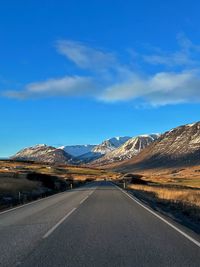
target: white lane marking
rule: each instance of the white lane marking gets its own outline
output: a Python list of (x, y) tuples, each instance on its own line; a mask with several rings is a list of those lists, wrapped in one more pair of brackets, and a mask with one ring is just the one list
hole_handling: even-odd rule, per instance
[(79, 204), (82, 204), (87, 198), (93, 194), (96, 189), (96, 187), (94, 190), (89, 192), (87, 196), (83, 199), (81, 200)]
[[(78, 208), (74, 208), (67, 214), (55, 225), (43, 236), (43, 239), (47, 238), (48, 236), (54, 232), (56, 228), (64, 222), (64, 220), (65, 220)], [(83, 200), (81, 200), (80, 204), (81, 204), (93, 193), (96, 189), (96, 188), (88, 194)]]
[(162, 221), (164, 222), (172, 228), (181, 234), (186, 238), (192, 242), (199, 247), (200, 247), (200, 242), (199, 242), (187, 234), (171, 223), (162, 217), (152, 210), (141, 203), (134, 197), (130, 195), (125, 191), (119, 187), (115, 185), (113, 185), (121, 191), (131, 199), (139, 205), (151, 213)]
[(95, 190), (91, 191), (90, 191), (89, 195), (88, 193), (89, 196), (94, 193), (94, 192), (97, 188), (97, 187), (93, 189)]
[(75, 208), (74, 208), (68, 213), (57, 223), (43, 236), (43, 240), (44, 239), (51, 235), (56, 229), (57, 228), (61, 225), (64, 221), (65, 220), (77, 209)]
[(80, 205), (81, 204), (89, 197), (89, 195), (85, 197), (85, 198), (80, 201)]

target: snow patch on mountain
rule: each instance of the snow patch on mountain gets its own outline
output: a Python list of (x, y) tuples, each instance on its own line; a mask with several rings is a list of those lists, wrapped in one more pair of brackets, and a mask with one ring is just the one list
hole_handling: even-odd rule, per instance
[(119, 137), (114, 137), (106, 140), (101, 143), (101, 144), (94, 146), (90, 152), (84, 154), (79, 156), (78, 159), (81, 162), (87, 163), (95, 160), (100, 158), (111, 151), (112, 151), (120, 146), (132, 137), (124, 136), (126, 137), (121, 137), (117, 136)]
[(142, 150), (147, 147), (150, 143), (154, 142), (160, 135), (158, 134), (152, 134), (148, 135), (141, 135), (130, 139), (122, 145), (119, 147), (111, 151), (99, 159), (94, 162), (95, 164), (97, 163), (106, 164), (118, 161), (123, 161), (121, 160), (129, 159), (138, 154)]
[(124, 137), (115, 137), (108, 139), (104, 141), (99, 145), (95, 146), (93, 150), (92, 151), (92, 152), (102, 154), (100, 155), (104, 155), (113, 150), (119, 147), (131, 138), (131, 137), (126, 136)]

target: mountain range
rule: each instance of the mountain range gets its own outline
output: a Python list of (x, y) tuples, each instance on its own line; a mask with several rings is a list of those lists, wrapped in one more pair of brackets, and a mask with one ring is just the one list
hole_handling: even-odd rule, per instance
[[(46, 162), (51, 163), (62, 163), (60, 164), (66, 163), (75, 164), (88, 163), (96, 160), (106, 156), (106, 155), (111, 153), (120, 148), (133, 138), (126, 136), (124, 137), (115, 137), (105, 140), (101, 144), (97, 145), (85, 145), (63, 146), (56, 148), (51, 146), (45, 145), (38, 145), (30, 147), (23, 149), (15, 154), (11, 159), (24, 160), (29, 160)], [(151, 139), (153, 141), (152, 135), (143, 136), (143, 143), (137, 147), (137, 143), (135, 143), (134, 155), (149, 144)], [(126, 152), (133, 149), (128, 143), (126, 147)], [(130, 151), (129, 158), (130, 158), (131, 153)], [(124, 155), (122, 159), (126, 156)]]
[(102, 165), (122, 171), (124, 170), (133, 171), (137, 169), (170, 167), (171, 166), (182, 166), (200, 164), (200, 122), (197, 123), (189, 124), (177, 127), (160, 135), (156, 134), (142, 135), (134, 137), (115, 137), (108, 139), (97, 145), (84, 145), (64, 146), (57, 148), (46, 145), (37, 145), (23, 149), (13, 156), (12, 159), (29, 160), (53, 163), (56, 164), (87, 164), (97, 167)]

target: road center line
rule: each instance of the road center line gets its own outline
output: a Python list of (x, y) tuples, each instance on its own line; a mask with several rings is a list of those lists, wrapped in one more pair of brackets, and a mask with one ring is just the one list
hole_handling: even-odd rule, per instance
[(89, 195), (85, 197), (85, 198), (80, 201), (80, 205), (81, 204), (89, 197)]
[(117, 189), (121, 191), (131, 199), (139, 205), (151, 213), (162, 221), (164, 222), (172, 228), (178, 232), (186, 238), (192, 242), (199, 247), (200, 247), (200, 242), (199, 242), (193, 238), (189, 235), (185, 233), (185, 232), (181, 230), (177, 227), (165, 219), (149, 208), (144, 205), (138, 200), (134, 197), (129, 194), (118, 186), (114, 184), (113, 184)]
[[(53, 233), (64, 221), (65, 220), (78, 208), (74, 208), (67, 214), (57, 223), (43, 236), (43, 239), (45, 239)], [(90, 192), (85, 198), (80, 201), (80, 205), (81, 204), (96, 190), (94, 190)]]
[(96, 188), (92, 191), (89, 191), (91, 192), (87, 195), (89, 196), (93, 193), (95, 193), (93, 192), (97, 189)]
[(53, 233), (64, 221), (65, 220), (77, 209), (75, 208), (74, 208), (67, 214), (56, 224), (43, 236), (43, 239), (45, 239)]

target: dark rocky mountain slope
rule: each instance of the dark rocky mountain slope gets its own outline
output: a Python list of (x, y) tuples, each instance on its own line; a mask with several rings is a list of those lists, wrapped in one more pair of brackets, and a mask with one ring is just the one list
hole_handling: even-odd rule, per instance
[(113, 167), (119, 170), (125, 170), (129, 171), (138, 169), (163, 168), (163, 167), (188, 166), (196, 165), (200, 164), (200, 122), (197, 123), (185, 125), (175, 128), (161, 135), (158, 139), (143, 150), (136, 156), (130, 160), (125, 161), (120, 164), (116, 164)]

